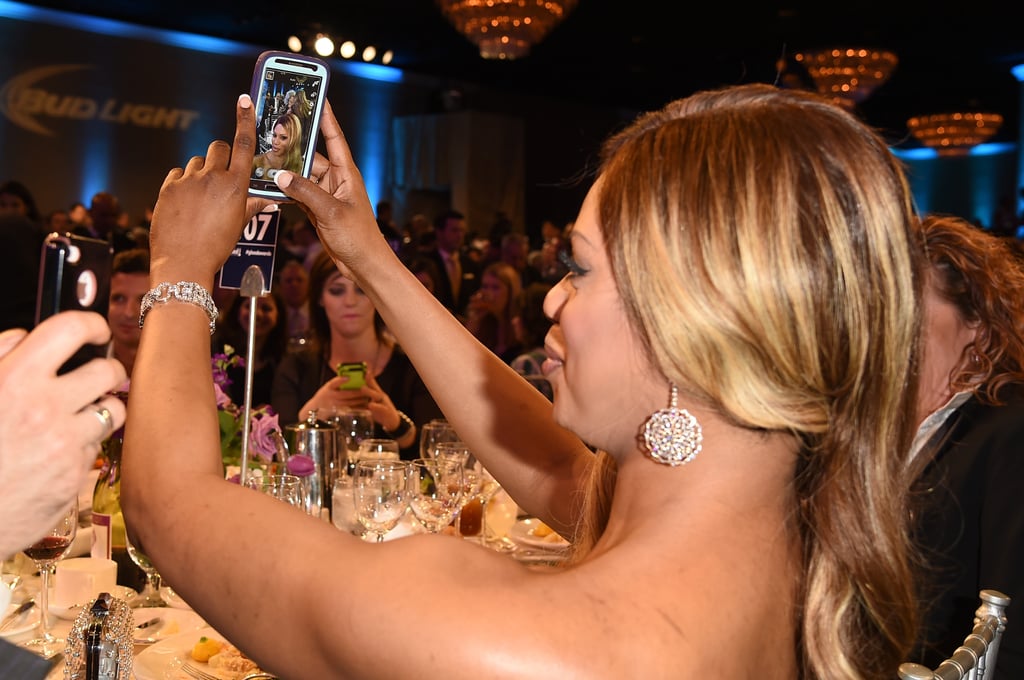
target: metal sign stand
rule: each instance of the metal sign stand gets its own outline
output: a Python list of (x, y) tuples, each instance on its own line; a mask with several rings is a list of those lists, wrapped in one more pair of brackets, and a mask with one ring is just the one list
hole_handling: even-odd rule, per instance
[(240, 485), (245, 486), (247, 481), (249, 441), (251, 428), (252, 392), (255, 356), (255, 331), (257, 298), (261, 297), (266, 293), (264, 277), (261, 268), (255, 264), (248, 267), (243, 275), (240, 288), (240, 295), (248, 297), (250, 307), (247, 348), (245, 358), (246, 364), (244, 393), (243, 419), (240, 481)]

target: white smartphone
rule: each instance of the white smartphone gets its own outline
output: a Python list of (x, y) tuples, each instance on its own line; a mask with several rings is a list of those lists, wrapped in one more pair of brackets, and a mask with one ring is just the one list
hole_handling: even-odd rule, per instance
[(280, 170), (285, 169), (309, 178), (313, 162), (320, 120), (328, 87), (330, 70), (326, 62), (318, 58), (285, 52), (269, 51), (261, 54), (255, 65), (251, 90), (251, 96), (256, 109), (257, 147), (249, 183), (249, 195), (280, 200), (287, 198), (276, 186), (274, 178)]

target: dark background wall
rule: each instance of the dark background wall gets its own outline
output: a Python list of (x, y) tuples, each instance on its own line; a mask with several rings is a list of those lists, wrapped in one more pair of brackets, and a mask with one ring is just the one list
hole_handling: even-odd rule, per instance
[[(50, 11), (37, 11), (30, 15), (0, 14), (0, 40), (5, 56), (0, 62), (0, 180), (17, 179), (31, 188), (42, 212), (89, 199), (96, 191), (107, 190), (119, 196), (134, 220), (153, 202), (168, 170), (204, 153), (211, 138), (229, 139), (233, 131), (233, 107), (237, 95), (248, 90), (258, 47), (149, 29)], [(523, 193), (516, 227), (536, 236), (542, 219), (562, 224), (573, 220), (590, 180), (584, 170), (592, 168), (601, 140), (633, 118), (635, 112), (493, 90), (482, 86), (406, 74), (394, 69), (333, 60), (330, 98), (366, 180), (371, 200), (392, 199), (392, 121), (400, 117), (473, 110), (521, 120), (523, 169), (520, 185), (509, 189)], [(956, 159), (907, 160), (920, 210), (956, 213), (987, 224), (1001, 196), (1017, 194), (1016, 148), (1011, 145), (993, 155)], [(478, 210), (469, 223), (471, 228), (486, 233), (488, 213)], [(394, 218), (401, 224), (411, 216), (398, 211)]]

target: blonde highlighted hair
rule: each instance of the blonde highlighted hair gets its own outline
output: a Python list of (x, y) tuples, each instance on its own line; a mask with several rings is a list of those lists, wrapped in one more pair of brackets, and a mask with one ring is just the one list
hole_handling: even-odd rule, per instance
[[(903, 171), (880, 137), (848, 113), (812, 94), (753, 85), (695, 94), (642, 117), (606, 143), (602, 157), (599, 221), (624, 306), (656, 366), (688, 396), (709, 405), (738, 426), (789, 433), (800, 443), (792, 532), (804, 548), (797, 621), (804, 678), (892, 677), (914, 639), (917, 623), (906, 509), (910, 481), (905, 463), (913, 435), (918, 353), (921, 259), (912, 237), (912, 201)], [(615, 478), (612, 459), (599, 453), (578, 543), (585, 552), (604, 528)]]

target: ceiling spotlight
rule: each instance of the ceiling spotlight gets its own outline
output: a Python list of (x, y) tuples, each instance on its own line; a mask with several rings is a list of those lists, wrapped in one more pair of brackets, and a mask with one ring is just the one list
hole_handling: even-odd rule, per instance
[(331, 55), (334, 51), (334, 42), (327, 36), (323, 34), (318, 34), (315, 41), (314, 46), (315, 51), (320, 55), (326, 57)]
[(340, 49), (340, 53), (342, 57), (348, 59), (352, 57), (356, 53), (356, 48), (355, 44), (351, 41), (347, 41), (342, 44)]
[(293, 35), (288, 38), (287, 44), (290, 50), (294, 52), (300, 52), (302, 48), (302, 42), (301, 38), (295, 35)]
[(386, 65), (390, 64), (393, 59), (394, 54), (392, 50), (386, 50), (383, 54), (381, 58), (382, 64)]
[(376, 54), (376, 48), (373, 46), (367, 46), (362, 53), (362, 57), (363, 61), (367, 62), (371, 62), (375, 58)]

